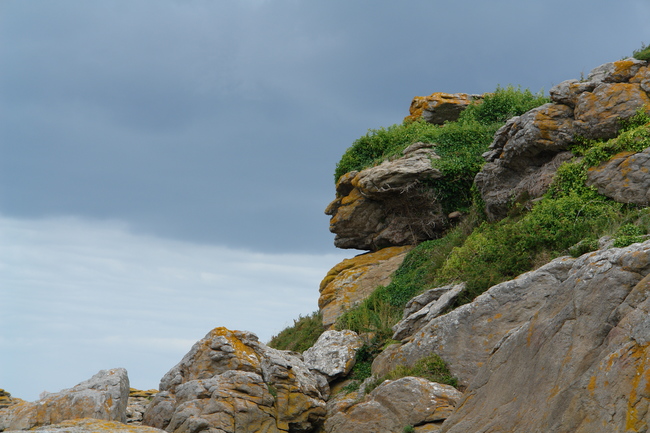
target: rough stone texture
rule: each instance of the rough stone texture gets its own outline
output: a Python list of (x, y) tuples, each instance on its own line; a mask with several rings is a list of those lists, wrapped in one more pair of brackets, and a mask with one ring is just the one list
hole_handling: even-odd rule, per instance
[(395, 340), (404, 340), (408, 338), (444, 311), (460, 293), (464, 288), (464, 284), (456, 284), (442, 287), (430, 290), (410, 300), (405, 307), (404, 318), (392, 327), (394, 334), (392, 338)]
[(126, 410), (126, 420), (127, 424), (140, 425), (143, 419), (143, 415), (147, 407), (153, 398), (158, 392), (158, 390), (139, 390), (131, 388), (129, 393), (128, 404)]
[[(29, 431), (36, 431), (42, 433), (99, 433), (103, 432), (120, 433), (167, 433), (163, 430), (157, 429), (152, 427), (131, 425), (122, 423), (115, 421), (110, 421), (87, 418), (71, 420), (54, 425), (35, 428)], [(6, 430), (5, 433), (19, 432), (16, 430)]]
[(256, 336), (250, 332), (232, 331), (225, 328), (215, 328), (203, 339), (196, 343), (184, 358), (162, 378), (159, 392), (148, 407), (144, 415), (144, 424), (178, 433), (207, 431), (224, 433), (250, 431), (257, 431), (270, 433), (294, 431), (308, 431), (321, 422), (325, 414), (325, 399), (329, 390), (326, 382), (321, 382), (306, 366), (298, 354), (270, 348), (259, 342)]
[(458, 378), (461, 385), (467, 386), (501, 340), (510, 332), (530, 319), (547, 301), (567, 277), (574, 260), (566, 257), (557, 259), (538, 269), (524, 274), (513, 280), (495, 285), (470, 303), (457, 308), (449, 313), (435, 318), (414, 334), (407, 344), (391, 346), (376, 358), (372, 366), (373, 375), (382, 376), (399, 365), (413, 366), (418, 360), (433, 353), (438, 354), (447, 364), (452, 375)]
[(448, 225), (447, 216), (442, 213), (442, 209), (434, 191), (421, 185), (423, 180), (440, 178), (442, 174), (431, 166), (431, 159), (439, 158), (431, 148), (431, 144), (419, 143), (406, 150), (404, 157), (357, 172), (351, 172), (341, 177), (337, 183), (337, 198), (326, 207), (325, 213), (330, 216), (330, 231), (336, 234), (334, 244), (338, 247), (374, 251), (391, 246), (413, 245), (421, 241), (437, 237)]
[(375, 252), (363, 254), (343, 261), (332, 268), (320, 284), (320, 295), (318, 303), (323, 319), (323, 324), (326, 328), (330, 328), (342, 314), (352, 306), (366, 298), (379, 286), (385, 286), (390, 283), (392, 273), (400, 266), (411, 247), (407, 246), (404, 247), (390, 247)]
[(573, 142), (574, 132), (572, 115), (573, 111), (569, 106), (558, 104), (546, 104), (522, 115), (510, 119), (503, 127), (498, 130), (488, 152), (484, 156), (487, 162), (474, 179), (486, 205), (486, 213), (491, 220), (500, 219), (506, 216), (511, 202), (519, 198), (529, 199), (541, 196), (549, 186), (555, 171), (560, 164), (573, 156), (565, 151), (568, 145)]
[(24, 402), (24, 400), (17, 398), (12, 397), (11, 394), (3, 389), (0, 389), (0, 409), (4, 409), (19, 403)]
[(102, 370), (88, 380), (81, 383), (70, 389), (44, 395), (41, 399), (35, 402), (24, 402), (7, 408), (0, 422), (0, 430), (26, 430), (34, 427), (59, 423), (63, 421), (81, 418), (92, 418), (104, 420), (126, 422), (126, 409), (129, 392), (129, 380), (126, 370), (122, 368), (107, 370)]
[(625, 203), (631, 203), (644, 206), (650, 205), (650, 147), (642, 152), (638, 153), (627, 152), (616, 155), (608, 161), (597, 167), (591, 168), (588, 172), (588, 184), (596, 187), (599, 193), (611, 198), (618, 202)]
[(546, 191), (558, 166), (573, 155), (566, 151), (578, 136), (594, 139), (606, 139), (616, 135), (619, 128), (619, 119), (632, 117), (638, 108), (646, 104), (650, 107), (650, 73), (647, 62), (630, 59), (604, 64), (592, 70), (585, 81), (567, 80), (553, 87), (550, 92), (553, 103), (542, 106), (509, 120), (496, 134), (488, 152), (483, 155), (487, 162), (475, 178), (475, 182), (485, 202), (487, 215), (492, 220), (504, 218), (513, 202), (528, 205)]
[(430, 382), (422, 378), (406, 377), (393, 381), (386, 381), (375, 389), (362, 401), (347, 407), (340, 405), (334, 409), (328, 417), (324, 427), (325, 433), (371, 432), (394, 433), (402, 433), (405, 426), (409, 425), (438, 424), (451, 414), (463, 394), (451, 386)]
[(443, 124), (447, 121), (453, 121), (457, 120), (461, 112), (470, 105), (473, 101), (482, 101), (483, 95), (474, 95), (462, 93), (455, 93), (453, 94), (441, 92), (437, 92), (427, 96), (417, 96), (413, 98), (410, 108), (410, 115), (403, 120), (408, 121), (413, 121), (421, 118), (430, 123), (435, 124)]
[[(525, 432), (588, 433), (647, 432), (650, 425), (650, 241), (621, 249), (617, 248), (589, 253), (573, 261), (567, 278), (559, 284), (547, 302), (530, 319), (514, 329), (495, 348), (466, 391), (457, 411), (444, 423), (442, 431), (451, 433), (470, 432)], [(539, 290), (535, 284), (530, 284), (529, 291)]]
[(304, 362), (310, 370), (315, 370), (326, 376), (329, 382), (339, 377), (347, 375), (354, 366), (356, 358), (356, 352), (363, 344), (362, 340), (356, 332), (348, 330), (338, 331), (330, 330), (324, 332), (318, 339), (314, 345), (303, 353)]

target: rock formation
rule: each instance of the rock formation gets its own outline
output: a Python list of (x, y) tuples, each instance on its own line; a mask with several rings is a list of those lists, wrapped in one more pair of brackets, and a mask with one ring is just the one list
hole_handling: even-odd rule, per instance
[(482, 100), (483, 95), (472, 95), (464, 93), (455, 93), (453, 94), (441, 92), (437, 92), (427, 96), (417, 96), (413, 98), (410, 108), (410, 115), (403, 120), (408, 121), (413, 121), (421, 118), (429, 123), (441, 125), (448, 121), (453, 121), (457, 120), (461, 112), (472, 103)]
[(111, 421), (126, 422), (126, 409), (129, 392), (129, 381), (126, 370), (120, 368), (109, 370), (102, 370), (88, 380), (81, 383), (72, 388), (45, 395), (39, 400), (35, 402), (25, 402), (9, 407), (0, 416), (0, 430), (25, 430), (35, 427), (59, 423), (63, 421), (81, 418), (92, 418)]
[(343, 261), (332, 268), (320, 284), (320, 295), (318, 304), (323, 317), (323, 324), (326, 329), (330, 328), (342, 314), (355, 304), (366, 298), (379, 286), (385, 286), (390, 283), (392, 274), (402, 263), (411, 246), (404, 247), (393, 247), (385, 248), (376, 252), (363, 254)]
[(463, 395), (453, 387), (430, 382), (422, 378), (406, 377), (393, 381), (386, 381), (371, 392), (358, 402), (353, 402), (347, 407), (341, 404), (329, 406), (332, 410), (326, 421), (324, 431), (330, 433), (369, 432), (396, 433), (403, 433), (406, 426), (429, 426), (428, 432), (437, 427), (449, 416), (453, 413), (455, 407)]
[(421, 185), (424, 180), (442, 178), (440, 171), (432, 167), (431, 160), (439, 158), (431, 148), (432, 144), (418, 143), (404, 150), (404, 157), (357, 172), (353, 171), (342, 176), (336, 185), (337, 197), (326, 209), (325, 213), (330, 216), (330, 231), (336, 234), (334, 244), (338, 247), (374, 251), (391, 246), (414, 245), (421, 241), (437, 237), (447, 226), (447, 217), (443, 214), (441, 205), (433, 191)]
[(529, 201), (542, 195), (546, 190), (557, 167), (572, 156), (567, 148), (580, 136), (590, 139), (603, 139), (615, 136), (619, 128), (619, 120), (631, 117), (639, 107), (647, 106), (650, 112), (650, 98), (648, 94), (650, 72), (647, 62), (631, 59), (606, 64), (594, 69), (584, 82), (573, 80), (564, 81), (550, 90), (552, 102), (511, 119), (497, 132), (488, 152), (484, 156), (487, 162), (474, 179), (484, 201), (488, 217), (493, 220), (505, 218), (513, 201)]
[(303, 356), (305, 363), (310, 370), (323, 374), (329, 382), (333, 381), (348, 374), (354, 366), (356, 359), (356, 352), (364, 344), (358, 334), (350, 330), (338, 331), (331, 330), (323, 333), (312, 347), (304, 352)]
[(177, 433), (206, 431), (230, 433), (247, 431), (280, 432), (293, 432), (310, 431), (323, 421), (329, 388), (326, 380), (319, 380), (323, 376), (312, 374), (299, 355), (270, 348), (260, 343), (253, 333), (216, 328), (195, 344), (187, 355), (161, 379), (160, 391), (154, 398), (144, 415), (144, 424)]
[[(99, 420), (90, 418), (84, 418), (80, 419), (64, 421), (58, 424), (39, 427), (29, 430), (41, 433), (98, 433), (102, 432), (119, 433), (165, 433), (165, 431), (151, 427), (125, 424), (115, 421)], [(15, 433), (20, 432), (17, 430), (6, 430), (5, 433)]]
[(615, 156), (597, 167), (591, 168), (588, 173), (588, 184), (596, 187), (599, 193), (613, 199), (618, 202), (646, 206), (650, 205), (650, 148), (638, 153), (625, 152)]

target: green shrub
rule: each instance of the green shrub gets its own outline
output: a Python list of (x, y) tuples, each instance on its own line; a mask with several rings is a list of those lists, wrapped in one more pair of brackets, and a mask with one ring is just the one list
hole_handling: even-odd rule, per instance
[(504, 123), (512, 117), (520, 115), (530, 110), (546, 103), (550, 102), (550, 99), (544, 96), (542, 91), (534, 95), (529, 89), (522, 90), (520, 87), (509, 85), (505, 88), (498, 86), (494, 93), (486, 94), (482, 102), (475, 103), (462, 112), (459, 121), (463, 122), (471, 119), (485, 125), (497, 123)]
[(646, 46), (645, 44), (642, 44), (641, 48), (634, 51), (633, 53), (633, 57), (639, 60), (643, 60), (646, 61), (650, 60), (650, 46)]
[(417, 361), (411, 368), (400, 364), (385, 375), (374, 380), (366, 386), (364, 392), (370, 392), (386, 380), (396, 380), (405, 377), (421, 377), (433, 382), (449, 385), (456, 387), (458, 386), (458, 382), (457, 378), (453, 377), (444, 361), (436, 354), (432, 354)]
[(403, 433), (414, 433), (415, 431), (415, 429), (413, 425), (406, 425), (403, 429)]
[(312, 346), (324, 331), (322, 323), (322, 317), (321, 313), (317, 311), (305, 317), (301, 316), (295, 321), (293, 325), (284, 329), (270, 340), (268, 346), (281, 350), (290, 350), (298, 352), (303, 352)]
[(644, 236), (646, 233), (642, 228), (634, 224), (628, 224), (621, 225), (616, 232), (614, 238), (614, 247), (625, 247), (638, 242), (642, 242), (645, 240)]

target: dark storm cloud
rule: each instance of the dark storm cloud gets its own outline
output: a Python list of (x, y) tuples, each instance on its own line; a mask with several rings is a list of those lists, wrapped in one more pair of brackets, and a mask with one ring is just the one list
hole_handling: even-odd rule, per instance
[(11, 216), (75, 215), (123, 219), (142, 231), (191, 240), (264, 250), (318, 251), (332, 248), (323, 209), (333, 196), (332, 172), (340, 154), (365, 130), (398, 122), (407, 112), (411, 97), (439, 91), (480, 93), (493, 90), (497, 85), (520, 84), (535, 91), (579, 75), (604, 62), (624, 57), (647, 38), (648, 7), (643, 2), (531, 1), (460, 2), (424, 1), (397, 2), (197, 1), (126, 1), (104, 2), (3, 1), (0, 5), (1, 18), (0, 127), (2, 134), (2, 164), (0, 171), (0, 211)]

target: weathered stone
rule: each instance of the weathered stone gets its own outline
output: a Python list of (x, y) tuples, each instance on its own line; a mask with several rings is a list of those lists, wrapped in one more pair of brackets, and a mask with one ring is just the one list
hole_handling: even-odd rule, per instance
[[(430, 290), (408, 302), (405, 308), (404, 318), (392, 327), (394, 334), (392, 338), (395, 340), (404, 340), (408, 338), (436, 317), (440, 315), (454, 300), (461, 292), (464, 288), (464, 284), (456, 284), (442, 287)], [(418, 307), (425, 302), (427, 303), (415, 311), (412, 311)]]
[(371, 432), (402, 433), (405, 426), (410, 425), (421, 425), (429, 423), (439, 423), (445, 419), (452, 413), (462, 394), (451, 386), (430, 382), (422, 378), (407, 377), (392, 381), (386, 381), (368, 394), (364, 400), (349, 407), (344, 411), (340, 410), (330, 413), (326, 421), (324, 430), (328, 433)]
[(322, 281), (320, 285), (320, 295), (318, 303), (323, 319), (323, 325), (327, 328), (331, 327), (341, 315), (351, 307), (366, 298), (379, 286), (385, 286), (390, 283), (392, 273), (400, 266), (411, 247), (407, 246), (404, 247), (390, 247), (378, 251), (357, 256), (351, 259), (347, 259), (333, 267)]
[(11, 394), (3, 389), (0, 389), (0, 409), (4, 409), (19, 403), (24, 402), (24, 400), (17, 398), (12, 397)]
[(630, 83), (640, 84), (639, 85), (646, 93), (650, 94), (650, 66), (645, 66), (640, 68), (636, 74), (630, 79)]
[[(151, 427), (130, 425), (114, 421), (101, 420), (89, 418), (78, 419), (66, 421), (53, 425), (39, 427), (29, 430), (44, 433), (99, 433), (103, 432), (118, 433), (166, 433), (165, 431)], [(13, 433), (19, 431), (13, 430), (6, 431), (3, 433)]]
[(139, 390), (132, 387), (129, 392), (128, 404), (126, 410), (126, 420), (127, 424), (140, 425), (142, 421), (145, 410), (153, 398), (158, 392), (158, 390)]
[(632, 58), (628, 58), (619, 61), (606, 63), (595, 68), (591, 71), (587, 77), (587, 81), (598, 83), (618, 83), (630, 81), (647, 62)]
[(483, 155), (488, 161), (477, 175), (475, 181), (485, 203), (487, 216), (493, 220), (500, 219), (506, 216), (511, 203), (521, 197), (529, 200), (542, 196), (547, 189), (558, 166), (572, 155), (564, 150), (574, 141), (573, 111), (569, 106), (558, 104), (546, 104), (511, 119), (496, 133), (489, 152)]
[(599, 83), (591, 81), (581, 81), (574, 79), (570, 80), (567, 80), (551, 88), (549, 92), (552, 101), (561, 104), (574, 108), (576, 104), (578, 96), (583, 93), (593, 91)]
[[(458, 409), (443, 425), (442, 431), (451, 433), (485, 431), (581, 433), (646, 432), (650, 426), (650, 241), (622, 249), (617, 248), (589, 253), (574, 260), (565, 280), (560, 283), (543, 307), (501, 341), (470, 384)], [(528, 290), (538, 290), (533, 283)]]
[(129, 380), (126, 370), (121, 368), (109, 370), (102, 370), (88, 380), (81, 383), (70, 389), (44, 395), (37, 402), (24, 402), (5, 409), (0, 430), (26, 430), (34, 427), (59, 423), (63, 421), (81, 418), (92, 418), (104, 420), (126, 422), (126, 409), (129, 392)]
[(340, 248), (349, 248), (374, 251), (391, 246), (414, 245), (421, 241), (437, 237), (447, 226), (447, 219), (434, 191), (422, 185), (424, 180), (440, 178), (443, 174), (431, 166), (431, 160), (438, 157), (429, 145), (417, 142), (417, 146), (411, 146), (406, 156), (357, 172), (351, 172), (341, 177), (337, 183), (337, 198), (326, 207), (325, 213), (330, 216), (330, 231), (336, 234), (334, 244)]
[(410, 115), (403, 120), (408, 121), (413, 121), (421, 118), (429, 123), (436, 124), (443, 124), (447, 121), (456, 121), (462, 111), (475, 101), (482, 101), (483, 95), (473, 95), (462, 93), (455, 93), (453, 94), (441, 92), (437, 92), (427, 96), (417, 96), (413, 98), (410, 108)]
[(314, 345), (303, 353), (303, 358), (306, 365), (310, 370), (315, 370), (325, 375), (330, 382), (339, 377), (347, 375), (351, 370), (355, 363), (357, 350), (364, 344), (356, 332), (348, 330), (338, 331), (330, 330), (324, 332), (318, 339)]
[(588, 172), (588, 184), (596, 187), (599, 193), (611, 198), (618, 202), (635, 204), (647, 207), (650, 203), (650, 148), (638, 153), (625, 152), (619, 154), (597, 167), (591, 168)]
[(196, 343), (185, 357), (162, 378), (160, 386), (161, 392), (156, 395), (144, 414), (144, 424), (178, 433), (207, 431), (216, 432), (264, 431), (269, 433), (295, 431), (308, 431), (320, 423), (325, 414), (325, 397), (328, 391), (322, 388), (317, 377), (311, 373), (298, 354), (270, 348), (259, 342), (256, 336), (252, 333), (216, 328)]
[(625, 83), (613, 83), (611, 84), (600, 84), (591, 92), (584, 92), (578, 96), (574, 112), (576, 133), (590, 139), (602, 139), (614, 137), (618, 132), (620, 125), (619, 120), (628, 118), (634, 115), (639, 107), (650, 104), (650, 99), (646, 93), (639, 84)]
[(575, 260), (567, 257), (557, 259), (538, 269), (524, 274), (515, 279), (494, 286), (470, 303), (457, 308), (449, 313), (435, 318), (415, 333), (409, 342), (401, 346), (394, 346), (377, 357), (373, 363), (372, 370), (375, 375), (382, 376), (399, 365), (413, 366), (419, 359), (434, 353), (439, 355), (447, 364), (452, 375), (458, 378), (460, 385), (467, 386), (502, 338), (514, 329), (526, 322), (543, 306), (561, 283), (568, 278), (568, 272)]

